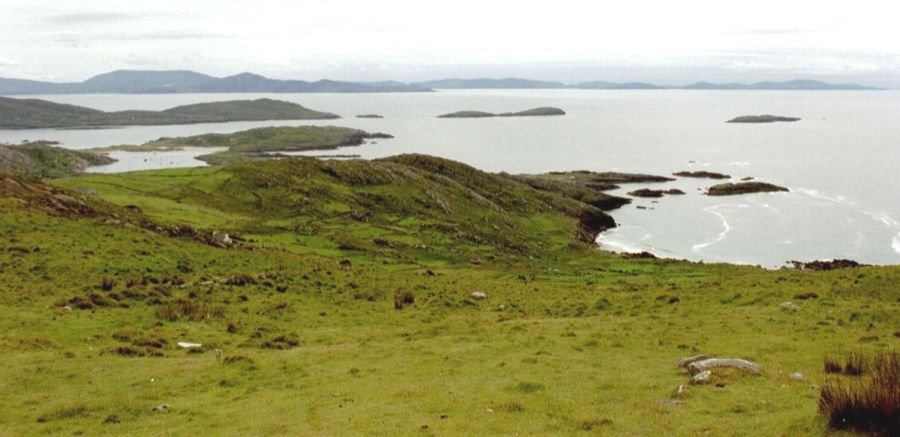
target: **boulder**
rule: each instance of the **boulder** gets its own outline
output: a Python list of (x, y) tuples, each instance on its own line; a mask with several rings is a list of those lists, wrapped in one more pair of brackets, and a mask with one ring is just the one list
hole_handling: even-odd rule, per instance
[(787, 301), (779, 304), (778, 307), (783, 310), (792, 311), (794, 311), (799, 310), (799, 306), (791, 302)]
[(182, 342), (178, 342), (177, 345), (178, 347), (183, 348), (189, 349), (192, 348), (198, 348), (202, 347), (202, 343)]
[(709, 355), (702, 354), (697, 356), (686, 357), (679, 359), (677, 363), (677, 368), (685, 369), (691, 364), (697, 361), (703, 360), (711, 358)]
[(688, 371), (693, 375), (696, 375), (705, 371), (715, 368), (723, 367), (734, 368), (747, 371), (753, 373), (759, 373), (761, 369), (758, 363), (738, 358), (707, 358), (690, 363), (687, 367)]
[(710, 370), (705, 370), (694, 375), (691, 380), (691, 384), (709, 384), (710, 380), (712, 374)]
[(803, 381), (805, 380), (805, 376), (803, 373), (799, 372), (795, 372), (789, 375), (789, 377), (793, 380), (799, 381)]
[(470, 296), (474, 299), (478, 300), (482, 300), (486, 298), (487, 297), (485, 293), (480, 291), (476, 291), (470, 294)]

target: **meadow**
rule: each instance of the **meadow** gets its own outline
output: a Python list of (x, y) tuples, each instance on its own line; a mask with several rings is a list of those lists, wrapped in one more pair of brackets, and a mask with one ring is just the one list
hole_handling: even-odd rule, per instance
[[(0, 434), (78, 434), (181, 435), (185, 434), (398, 435), (824, 435), (829, 421), (819, 410), (820, 387), (830, 379), (822, 362), (827, 354), (895, 350), (900, 343), (900, 266), (864, 267), (826, 271), (696, 263), (612, 254), (592, 246), (585, 220), (603, 213), (573, 194), (572, 186), (538, 189), (516, 177), (485, 173), (452, 161), (410, 155), (371, 161), (291, 159), (113, 175), (85, 175), (43, 182), (19, 176), (0, 177)], [(711, 384), (693, 385), (675, 362), (697, 353), (759, 362), (762, 372), (714, 371)]]

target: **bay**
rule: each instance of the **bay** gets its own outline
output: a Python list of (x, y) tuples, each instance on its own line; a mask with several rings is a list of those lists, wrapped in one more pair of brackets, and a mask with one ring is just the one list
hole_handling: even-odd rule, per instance
[[(620, 226), (599, 236), (599, 245), (612, 250), (648, 250), (658, 255), (711, 262), (736, 262), (778, 267), (788, 260), (847, 258), (874, 264), (900, 264), (900, 122), (900, 91), (703, 91), (681, 90), (462, 90), (431, 93), (365, 94), (225, 94), (36, 96), (44, 99), (108, 110), (140, 109), (159, 110), (183, 104), (264, 97), (292, 101), (317, 110), (338, 113), (342, 120), (279, 122), (246, 122), (169, 126), (141, 126), (95, 130), (30, 130), (0, 131), (0, 143), (26, 140), (55, 140), (72, 149), (141, 143), (158, 138), (216, 132), (225, 133), (269, 125), (339, 125), (392, 134), (395, 138), (337, 151), (373, 159), (403, 153), (423, 153), (461, 161), (487, 171), (521, 173), (585, 169), (669, 174), (681, 170), (706, 170), (727, 173), (737, 179), (748, 176), (790, 188), (792, 192), (722, 197), (702, 196), (701, 191), (715, 182), (708, 180), (680, 179), (673, 183), (628, 185), (617, 194), (639, 188), (682, 188), (688, 195), (638, 200), (612, 213)], [(203, 164), (191, 157), (206, 151), (115, 156), (123, 160), (101, 171), (123, 171)], [(566, 110), (564, 117), (466, 119), (437, 119), (439, 114), (465, 110), (508, 112), (551, 105)], [(770, 114), (801, 117), (801, 122), (752, 125), (724, 123), (732, 117), (751, 114)], [(382, 114), (384, 119), (356, 119), (355, 114)]]

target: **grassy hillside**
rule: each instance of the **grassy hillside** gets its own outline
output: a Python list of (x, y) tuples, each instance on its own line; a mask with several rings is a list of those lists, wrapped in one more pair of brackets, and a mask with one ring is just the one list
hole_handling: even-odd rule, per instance
[(22, 173), (38, 178), (49, 178), (66, 176), (83, 170), (87, 167), (114, 163), (114, 159), (98, 154), (55, 147), (49, 142), (35, 142), (18, 145), (0, 144), (0, 173)]
[[(596, 176), (555, 176), (540, 189), (508, 175), (493, 175), (450, 161), (415, 154), (374, 161), (286, 160), (238, 163), (229, 166), (73, 177), (46, 184), (20, 177), (0, 176), (0, 369), (0, 424), (7, 433), (162, 434), (449, 435), (524, 434), (821, 435), (827, 422), (816, 410), (824, 352), (844, 348), (875, 350), (897, 347), (900, 267), (866, 267), (831, 271), (779, 270), (624, 257), (596, 250), (585, 241), (584, 217), (603, 213), (572, 196)], [(674, 367), (677, 359), (701, 353), (759, 361), (761, 374), (720, 373), (712, 385), (694, 386)], [(200, 348), (179, 348), (178, 342), (201, 342)], [(801, 382), (787, 376), (798, 371), (806, 376)]]
[(340, 118), (336, 115), (312, 110), (293, 103), (269, 99), (217, 102), (196, 104), (176, 107), (161, 111), (133, 111), (106, 112), (72, 105), (60, 104), (37, 99), (17, 99), (0, 97), (0, 129), (65, 128), (82, 128), (112, 126), (143, 125), (163, 125), (226, 122), (235, 121), (330, 119)]

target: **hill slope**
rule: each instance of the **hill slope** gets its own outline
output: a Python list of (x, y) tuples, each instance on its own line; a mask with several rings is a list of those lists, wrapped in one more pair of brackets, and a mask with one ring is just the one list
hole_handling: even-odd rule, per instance
[[(900, 267), (864, 267), (835, 271), (779, 270), (630, 258), (602, 252), (579, 240), (578, 212), (590, 207), (555, 191), (630, 179), (623, 174), (557, 173), (541, 192), (506, 175), (493, 175), (450, 161), (416, 154), (375, 161), (288, 160), (240, 163), (230, 166), (74, 177), (49, 184), (0, 174), (0, 378), (3, 382), (2, 424), (9, 434), (56, 433), (158, 435), (161, 429), (174, 434), (465, 435), (529, 434), (823, 435), (828, 423), (818, 412), (818, 388), (826, 378), (821, 357), (833, 349), (879, 350), (900, 347), (896, 334)], [(674, 365), (679, 358), (699, 354), (746, 358), (761, 364), (760, 374), (713, 371), (711, 385), (694, 385)]]

